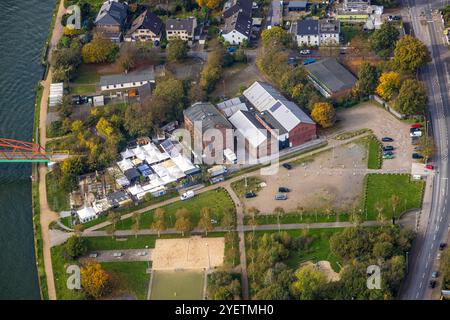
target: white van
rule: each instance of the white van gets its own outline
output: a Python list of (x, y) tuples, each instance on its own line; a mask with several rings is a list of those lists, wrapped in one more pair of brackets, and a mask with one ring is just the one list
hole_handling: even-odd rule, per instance
[(184, 200), (194, 197), (195, 194), (193, 190), (188, 190), (190, 191), (187, 191), (180, 196), (180, 199), (183, 200)]

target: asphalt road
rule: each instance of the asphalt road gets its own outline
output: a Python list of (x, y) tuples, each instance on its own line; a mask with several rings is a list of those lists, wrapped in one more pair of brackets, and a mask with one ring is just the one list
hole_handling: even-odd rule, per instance
[(448, 49), (443, 43), (442, 33), (437, 19), (433, 20), (432, 8), (439, 8), (443, 0), (402, 0), (404, 8), (403, 13), (405, 19), (411, 21), (415, 36), (425, 43), (431, 52), (432, 62), (420, 70), (419, 77), (426, 83), (429, 97), (429, 113), (432, 123), (432, 131), (436, 144), (436, 155), (434, 161), (437, 168), (436, 174), (433, 180), (433, 192), (431, 202), (431, 209), (428, 216), (426, 212), (422, 213), (421, 219), (427, 219), (423, 229), (419, 231), (411, 253), (408, 275), (400, 295), (400, 299), (415, 300), (431, 299), (431, 290), (429, 286), (430, 275), (437, 267), (437, 255), (440, 243), (446, 241), (446, 236), (448, 231), (450, 207), (447, 206), (448, 192), (448, 174), (450, 167), (448, 160), (448, 130), (450, 126), (449, 109), (449, 99), (450, 85), (448, 67), (448, 63), (444, 61), (444, 55)]

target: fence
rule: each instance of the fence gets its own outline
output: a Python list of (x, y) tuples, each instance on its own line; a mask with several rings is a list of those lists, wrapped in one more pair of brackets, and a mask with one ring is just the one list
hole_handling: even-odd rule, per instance
[(384, 101), (382, 98), (377, 95), (370, 95), (369, 97), (370, 99), (375, 101), (381, 105), (383, 107), (389, 112), (399, 119), (403, 119), (407, 117), (406, 116), (398, 112), (391, 107), (388, 102)]

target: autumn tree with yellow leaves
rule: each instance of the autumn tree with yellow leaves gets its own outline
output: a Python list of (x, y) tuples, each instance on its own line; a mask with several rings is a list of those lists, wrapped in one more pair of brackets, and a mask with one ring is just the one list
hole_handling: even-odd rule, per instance
[(97, 299), (109, 293), (110, 289), (110, 277), (108, 273), (104, 271), (99, 263), (94, 261), (89, 261), (86, 266), (82, 267), (80, 271), (81, 275), (81, 283), (82, 287), (86, 294), (93, 298)]
[(396, 93), (400, 87), (400, 74), (396, 72), (385, 72), (381, 75), (379, 80), (379, 84), (376, 89), (376, 93), (382, 98), (387, 101), (391, 100), (395, 92)]
[(334, 108), (330, 103), (323, 102), (319, 102), (315, 104), (314, 105), (311, 114), (312, 119), (324, 128), (328, 128), (332, 126), (334, 123), (336, 118), (336, 114)]

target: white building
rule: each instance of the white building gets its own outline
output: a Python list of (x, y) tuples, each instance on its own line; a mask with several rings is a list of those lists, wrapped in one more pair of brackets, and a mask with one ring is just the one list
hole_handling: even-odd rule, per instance
[(52, 107), (53, 107), (61, 103), (63, 98), (64, 86), (65, 85), (61, 82), (62, 83), (55, 83), (51, 84), (50, 88), (49, 99), (49, 106)]
[(236, 13), (225, 19), (225, 23), (224, 27), (222, 31), (222, 35), (225, 40), (226, 41), (233, 45), (240, 45), (244, 40), (248, 41), (251, 35), (252, 25), (252, 17), (241, 11), (236, 12)]
[(300, 46), (317, 46), (331, 44), (339, 44), (340, 26), (340, 22), (337, 20), (327, 19), (315, 20), (309, 19), (307, 20), (299, 20), (297, 23), (296, 35), (295, 33), (297, 44)]
[(137, 88), (149, 83), (155, 83), (155, 78), (154, 71), (153, 67), (142, 71), (131, 72), (126, 74), (112, 75), (102, 76), (100, 79), (100, 86), (102, 91), (108, 91), (115, 90), (119, 91), (125, 89)]
[(166, 37), (168, 41), (178, 38), (185, 41), (194, 41), (195, 30), (197, 26), (197, 21), (195, 17), (190, 17), (185, 19), (167, 19), (166, 24)]
[(93, 207), (85, 207), (77, 211), (77, 214), (81, 223), (85, 223), (92, 220), (97, 219), (98, 216), (97, 215)]

